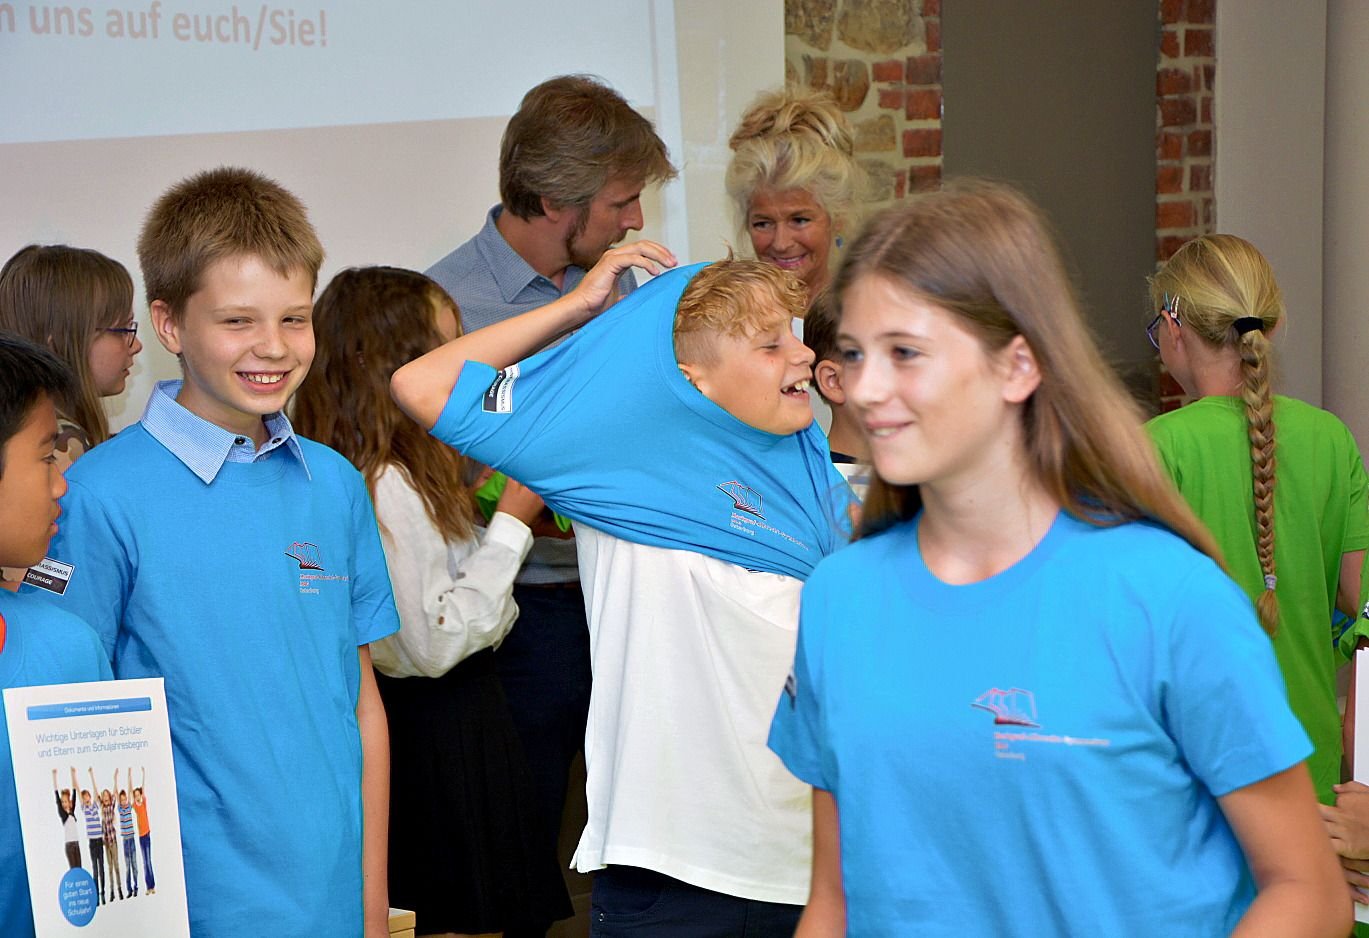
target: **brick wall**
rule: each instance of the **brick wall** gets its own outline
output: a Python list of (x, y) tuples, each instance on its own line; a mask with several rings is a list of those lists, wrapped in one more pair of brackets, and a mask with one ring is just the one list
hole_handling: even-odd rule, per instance
[(855, 129), (857, 155), (869, 173), (872, 185), (866, 208), (873, 210), (903, 198), (907, 192), (939, 185), (942, 167), (940, 0), (786, 0), (786, 81), (831, 90)]
[[(1214, 231), (1214, 168), (1215, 126), (1213, 114), (1213, 94), (1216, 65), (1214, 25), (1216, 0), (1159, 0), (1160, 46), (1157, 74), (1156, 264), (1164, 263), (1187, 239)], [(1183, 391), (1161, 365), (1157, 367), (1157, 396), (1161, 411), (1173, 410), (1185, 402)]]

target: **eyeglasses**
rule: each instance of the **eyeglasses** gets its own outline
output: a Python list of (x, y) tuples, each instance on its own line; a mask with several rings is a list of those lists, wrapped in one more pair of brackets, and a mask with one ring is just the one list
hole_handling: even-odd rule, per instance
[(112, 333), (125, 335), (127, 344), (131, 347), (134, 344), (138, 330), (138, 323), (135, 321), (126, 326), (120, 327), (106, 327), (101, 331)]
[(1161, 311), (1151, 321), (1146, 328), (1146, 334), (1149, 341), (1156, 350), (1160, 351), (1157, 332), (1163, 315), (1169, 315), (1173, 320), (1176, 326), (1181, 325), (1178, 315), (1179, 298), (1176, 294), (1172, 299), (1168, 293), (1164, 293)]

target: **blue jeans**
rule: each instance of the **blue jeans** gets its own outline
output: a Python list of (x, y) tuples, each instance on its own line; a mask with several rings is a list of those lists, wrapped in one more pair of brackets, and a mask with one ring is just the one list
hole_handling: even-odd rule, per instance
[(155, 889), (155, 881), (152, 864), (152, 857), (151, 834), (140, 835), (139, 840), (141, 845), (145, 886), (150, 891)]
[(131, 835), (124, 835), (122, 839), (127, 881), (127, 890), (129, 895), (136, 895), (138, 888), (138, 871), (136, 847), (136, 838)]
[(591, 937), (596, 938), (634, 938), (639, 935), (657, 938), (792, 938), (803, 907), (731, 896), (694, 886), (653, 871), (627, 866), (611, 866), (596, 872), (591, 896)]

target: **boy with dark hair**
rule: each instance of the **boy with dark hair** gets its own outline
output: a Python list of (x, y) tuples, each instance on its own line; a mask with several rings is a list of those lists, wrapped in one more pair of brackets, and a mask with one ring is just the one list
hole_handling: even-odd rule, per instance
[(843, 386), (844, 365), (837, 339), (840, 315), (831, 295), (825, 291), (814, 299), (803, 322), (803, 342), (814, 352), (814, 385), (819, 395), (829, 406), (831, 413), (828, 441), (832, 461), (862, 498), (869, 481), (869, 450), (867, 442), (856, 418), (846, 407), (846, 395)]
[[(58, 503), (67, 486), (56, 464), (55, 448), (58, 432), (55, 403), (64, 403), (73, 391), (73, 378), (52, 353), (5, 333), (0, 333), (0, 566), (26, 568), (41, 562), (61, 512)], [(17, 593), (0, 589), (0, 688), (107, 680), (113, 675), (97, 637), (84, 622), (37, 599), (30, 588), (22, 587)], [(34, 925), (4, 708), (0, 702), (0, 919), (7, 935), (33, 936)], [(74, 803), (77, 788), (74, 777), (70, 797)]]
[[(572, 293), (554, 303), (455, 340), (397, 371), (391, 387), (401, 407), (443, 441), (523, 482), (575, 522), (593, 652), (594, 680), (585, 745), (589, 818), (574, 859), (579, 871), (598, 870), (593, 888), (593, 934), (668, 936), (792, 935), (808, 887), (810, 839), (809, 793), (764, 746), (770, 717), (793, 658), (799, 589), (815, 563), (839, 544), (845, 487), (813, 422), (807, 390), (813, 354), (792, 335), (790, 322), (806, 301), (799, 282), (768, 263), (732, 260), (667, 272), (600, 315), (622, 270), (636, 265), (658, 274), (675, 260), (661, 245), (643, 242), (610, 250)], [(565, 343), (533, 355), (554, 338), (578, 329)]]
[(70, 475), (69, 523), (52, 548), (53, 556), (75, 568), (57, 601), (94, 624), (120, 678), (164, 676), (178, 792), (191, 930), (201, 936), (240, 936), (266, 929), (289, 934), (387, 934), (385, 855), (388, 784), (387, 728), (370, 663), (368, 643), (394, 632), (398, 624), (371, 503), (361, 476), (336, 452), (295, 435), (282, 409), (313, 361), (312, 300), (323, 252), (301, 202), (277, 184), (248, 170), (222, 168), (184, 179), (155, 202), (140, 233), (139, 252), (156, 337), (181, 361), (184, 380), (159, 383), (140, 421), (77, 463)]

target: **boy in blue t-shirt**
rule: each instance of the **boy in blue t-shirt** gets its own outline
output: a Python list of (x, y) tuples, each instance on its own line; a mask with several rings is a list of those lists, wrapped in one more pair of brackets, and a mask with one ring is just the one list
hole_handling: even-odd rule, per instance
[[(54, 455), (58, 431), (54, 401), (65, 401), (75, 388), (71, 374), (50, 352), (0, 332), (0, 567), (28, 568), (42, 560), (60, 513), (58, 500), (67, 489)], [(0, 688), (108, 680), (112, 672), (97, 637), (85, 623), (36, 599), (26, 586), (16, 593), (0, 588)], [(33, 936), (34, 925), (4, 708), (0, 703), (0, 920), (7, 936)], [(74, 778), (69, 799), (77, 798)]]
[(158, 341), (180, 359), (184, 380), (158, 383), (140, 421), (83, 458), (69, 475), (68, 524), (52, 545), (52, 557), (74, 568), (63, 592), (50, 598), (88, 618), (104, 642), (119, 677), (165, 677), (178, 794), (190, 925), (196, 936), (236, 936), (260, 933), (361, 935), (388, 933), (385, 862), (388, 750), (385, 719), (371, 669), (368, 643), (396, 631), (398, 623), (370, 499), (361, 476), (335, 451), (296, 436), (282, 409), (307, 372), (315, 352), (310, 310), (323, 251), (301, 203), (278, 184), (247, 170), (221, 168), (186, 179), (166, 192), (149, 211), (137, 247)]
[[(809, 794), (763, 745), (774, 701), (792, 660), (799, 588), (814, 564), (840, 543), (846, 491), (813, 420), (808, 394), (813, 356), (791, 333), (791, 318), (805, 303), (796, 281), (770, 264), (732, 260), (666, 272), (605, 311), (616, 275), (631, 265), (659, 273), (675, 261), (659, 244), (641, 242), (610, 250), (574, 291), (552, 304), (468, 334), (398, 370), (391, 387), (401, 407), (445, 442), (534, 489), (556, 511), (574, 519), (590, 630), (594, 680), (586, 738), (588, 821), (573, 862), (580, 871), (597, 870), (592, 899), (594, 928), (621, 935), (791, 934), (808, 891)], [(533, 355), (555, 337), (577, 329), (566, 341)]]

